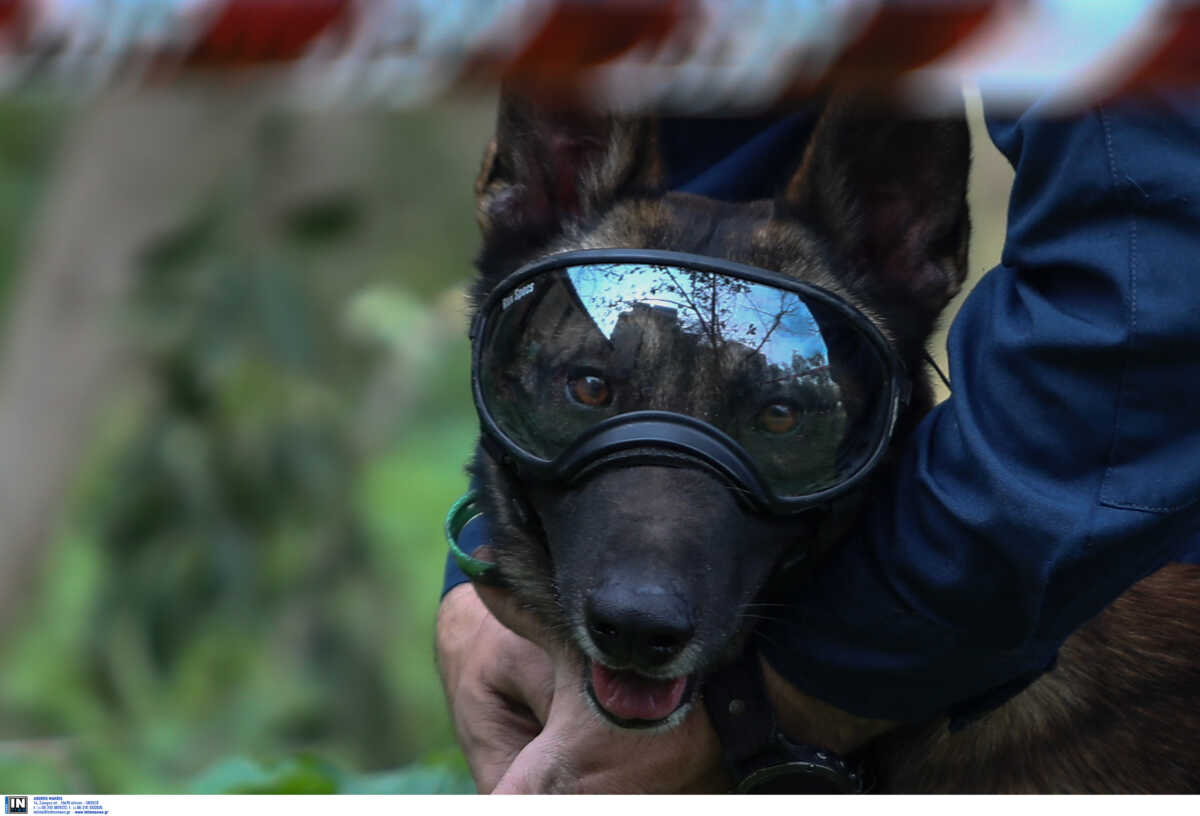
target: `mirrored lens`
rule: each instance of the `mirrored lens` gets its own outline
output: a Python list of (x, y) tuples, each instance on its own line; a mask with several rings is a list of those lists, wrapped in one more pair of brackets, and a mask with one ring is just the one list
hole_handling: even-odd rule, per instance
[(889, 380), (886, 363), (862, 330), (837, 309), (793, 291), (708, 272), (650, 264), (593, 264), (552, 271), (528, 281), (501, 298), (488, 320), (479, 371), (483, 401), (500, 429), (525, 451), (541, 459), (553, 460), (590, 427), (618, 414), (644, 410), (672, 411), (700, 419), (725, 432), (741, 445), (779, 497), (800, 497), (837, 485), (853, 475), (873, 453), (887, 426)]

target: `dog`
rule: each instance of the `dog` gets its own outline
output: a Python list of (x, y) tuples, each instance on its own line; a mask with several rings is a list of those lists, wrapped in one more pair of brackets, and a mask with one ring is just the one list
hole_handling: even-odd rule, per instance
[[(775, 199), (733, 204), (664, 189), (666, 174), (653, 119), (598, 116), (546, 107), (506, 90), (476, 188), (477, 216), (484, 238), (472, 303), (483, 311), (500, 283), (518, 268), (569, 252), (622, 248), (685, 253), (766, 269), (831, 293), (869, 321), (907, 372), (924, 372), (925, 345), (938, 317), (964, 281), (970, 228), (966, 194), (971, 147), (965, 117), (911, 121), (857, 94), (833, 94)], [(837, 544), (857, 506), (893, 465), (887, 448), (867, 476), (827, 511), (782, 516), (753, 511), (714, 470), (651, 456), (592, 468), (571, 480), (528, 478), (497, 445), (481, 444), (470, 468), (492, 527), (498, 570), (524, 606), (583, 656), (581, 687), (599, 713), (619, 727), (669, 729), (685, 718), (704, 676), (741, 654), (753, 629), (755, 607), (783, 577), (796, 592), (810, 566)], [(1200, 625), (1200, 567), (1174, 564), (1139, 582), (1066, 642), (1055, 667), (995, 711), (951, 734), (944, 719), (890, 731), (863, 749), (881, 792), (1179, 792), (1200, 790)], [(638, 338), (622, 365), (645, 395), (643, 406), (707, 416), (722, 390), (671, 340), (670, 320), (648, 309), (622, 317)], [(606, 371), (561, 372), (551, 361), (588, 341), (581, 330), (567, 327), (532, 342), (519, 376), (543, 389), (545, 416), (514, 420), (554, 425), (558, 402), (580, 411), (613, 399)], [(914, 375), (890, 440), (893, 447), (935, 403), (928, 377)], [(789, 424), (788, 404), (745, 400), (753, 423), (772, 432)], [(798, 540), (808, 545), (804, 565), (790, 563)], [(842, 388), (838, 406), (855, 402), (853, 385)], [(504, 309), (524, 295), (516, 288), (504, 298)], [(541, 305), (566, 315), (571, 303)], [(843, 423), (860, 409), (846, 408)]]

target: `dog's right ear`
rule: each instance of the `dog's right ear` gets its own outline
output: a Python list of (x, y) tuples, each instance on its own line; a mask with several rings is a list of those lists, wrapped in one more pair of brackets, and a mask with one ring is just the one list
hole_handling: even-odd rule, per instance
[[(958, 290), (966, 274), (969, 233), (969, 212), (966, 197), (970, 158), (970, 138), (964, 114), (938, 119), (908, 119), (883, 101), (863, 94), (834, 97), (817, 125), (801, 165), (776, 206), (781, 217), (798, 217), (822, 231), (843, 261), (851, 262), (842, 279), (857, 282), (884, 301), (905, 305), (909, 324), (914, 313), (931, 322)], [(921, 322), (914, 333), (923, 340), (928, 326)]]
[(664, 175), (657, 145), (657, 128), (653, 120), (617, 118), (539, 104), (507, 87), (501, 97), (495, 137), (488, 146), (476, 185), (476, 217), (486, 241), (520, 235), (538, 236), (543, 241), (555, 236), (570, 220), (582, 220), (602, 211), (623, 195), (644, 191), (651, 195), (662, 187)]

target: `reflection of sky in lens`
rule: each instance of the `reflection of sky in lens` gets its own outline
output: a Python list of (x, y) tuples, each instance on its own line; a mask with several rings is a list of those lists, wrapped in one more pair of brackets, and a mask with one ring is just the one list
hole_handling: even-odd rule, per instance
[(690, 271), (673, 267), (638, 264), (598, 264), (571, 268), (566, 272), (593, 321), (606, 337), (610, 338), (621, 314), (637, 303), (675, 311), (683, 330), (700, 335), (715, 313), (721, 339), (760, 349), (769, 363), (789, 367), (796, 352), (809, 358), (818, 353), (827, 360), (828, 352), (816, 321), (799, 294), (711, 273)]

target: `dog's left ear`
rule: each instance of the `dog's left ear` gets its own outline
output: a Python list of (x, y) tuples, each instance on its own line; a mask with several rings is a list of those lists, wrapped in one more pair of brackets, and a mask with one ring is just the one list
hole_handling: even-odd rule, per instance
[(650, 119), (627, 119), (548, 105), (507, 86), (501, 94), (495, 137), (488, 146), (476, 185), (476, 216), (486, 242), (532, 234), (544, 240), (552, 237), (571, 221), (583, 220), (601, 211), (625, 194), (654, 191), (662, 187), (664, 174), (657, 146), (657, 124)]
[(969, 222), (966, 194), (970, 159), (970, 140), (965, 118), (937, 119), (912, 119), (885, 108), (882, 103), (851, 97), (834, 97), (817, 125), (801, 165), (777, 203), (776, 217), (797, 217), (818, 228), (841, 256), (838, 261), (851, 263), (851, 280), (858, 278), (862, 289), (901, 302), (931, 322), (959, 289), (966, 275)]

